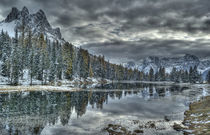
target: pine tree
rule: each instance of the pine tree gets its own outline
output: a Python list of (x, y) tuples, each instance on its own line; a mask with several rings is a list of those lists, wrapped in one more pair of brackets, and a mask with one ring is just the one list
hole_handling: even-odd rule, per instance
[(72, 79), (73, 73), (73, 62), (74, 56), (73, 58), (74, 54), (74, 51), (72, 45), (68, 44), (70, 43), (65, 43), (63, 46), (63, 52), (62, 50), (63, 54), (63, 65), (64, 75), (66, 79)]
[(1, 57), (2, 63), (1, 68), (1, 72), (2, 76), (8, 77), (9, 79), (10, 75), (11, 59), (11, 40), (7, 33), (4, 33), (2, 32), (3, 35), (1, 35), (1, 49), (2, 47), (1, 53), (2, 53)]
[(155, 80), (154, 77), (154, 72), (153, 68), (150, 68), (149, 75), (149, 79), (150, 81), (154, 81)]
[[(139, 74), (140, 78), (140, 81), (143, 81), (144, 79), (144, 72), (142, 70)], [(155, 77), (154, 75), (154, 78), (156, 81)]]
[(0, 39), (0, 59), (2, 59), (2, 57), (3, 51), (2, 53), (3, 47), (3, 40), (4, 32), (5, 31), (1, 30)]
[(38, 49), (39, 52), (37, 53), (40, 55), (39, 64), (40, 62), (38, 69), (38, 80), (42, 81), (43, 84), (44, 78), (44, 71), (47, 67), (46, 62), (46, 57), (47, 53), (45, 39), (44, 41), (44, 36), (42, 33), (39, 38)]
[(199, 74), (197, 70), (197, 66), (194, 66), (194, 68), (192, 67), (190, 67), (189, 74), (189, 79), (190, 83), (197, 83), (195, 82), (199, 81)]
[(182, 82), (182, 78), (181, 73), (182, 75), (181, 70), (180, 70), (176, 72), (176, 77), (175, 82), (180, 83)]
[(62, 71), (63, 65), (63, 60), (62, 53), (61, 44), (58, 44), (57, 58), (57, 64), (58, 62), (57, 69), (57, 77), (60, 81), (62, 79), (62, 75), (63, 69)]
[(20, 71), (20, 52), (18, 44), (18, 33), (17, 28), (15, 32), (15, 37), (13, 45), (12, 63), (12, 67), (11, 80), (11, 84), (14, 85), (18, 85), (19, 81)]
[(208, 71), (206, 78), (207, 83), (209, 83), (210, 85), (210, 71)]
[(170, 74), (170, 80), (174, 82), (177, 80), (177, 72), (175, 67), (174, 66)]
[(200, 72), (198, 76), (198, 81), (199, 83), (203, 83), (202, 73)]
[(160, 72), (159, 70), (161, 81), (165, 81), (166, 79), (165, 67), (160, 67)]
[(189, 74), (189, 82), (192, 83), (193, 83), (193, 69), (194, 68), (190, 67)]
[(30, 69), (29, 67), (30, 75), (30, 85), (34, 84), (33, 83), (33, 78), (35, 75), (35, 73), (34, 66), (35, 68), (34, 64), (35, 66), (34, 59), (34, 49), (33, 46), (30, 50), (29, 60), (30, 64)]
[(23, 25), (21, 27), (21, 33), (19, 45), (20, 50), (19, 54), (20, 52), (20, 59), (21, 57), (20, 61), (19, 65), (20, 63), (20, 67), (21, 71), (20, 69), (20, 76), (22, 80), (23, 77), (23, 73), (24, 75), (23, 70), (25, 67), (26, 63), (26, 59), (27, 49), (26, 51), (27, 47), (26, 49), (25, 36), (25, 27), (23, 22)]
[(55, 75), (56, 75), (57, 64), (56, 55), (56, 43), (54, 42), (52, 47), (52, 51), (51, 54), (52, 52), (51, 56), (50, 67), (49, 71), (50, 69), (49, 78), (49, 82), (51, 82), (51, 83), (55, 81), (56, 77)]
[(94, 74), (93, 73), (92, 66), (90, 64), (89, 71), (89, 77), (91, 77), (92, 78)]
[(193, 83), (195, 83), (199, 81), (199, 74), (197, 68), (197, 66), (194, 66), (193, 71)]

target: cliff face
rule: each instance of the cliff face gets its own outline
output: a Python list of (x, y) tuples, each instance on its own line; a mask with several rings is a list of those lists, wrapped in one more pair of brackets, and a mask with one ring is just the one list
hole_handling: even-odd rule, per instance
[(62, 37), (60, 30), (60, 28), (57, 28), (53, 29), (48, 21), (46, 16), (43, 10), (39, 10), (39, 11), (33, 14), (30, 14), (29, 10), (25, 7), (20, 11), (15, 7), (13, 7), (11, 11), (8, 15), (5, 20), (0, 23), (0, 30), (3, 29), (1, 30), (7, 31), (10, 36), (14, 36), (14, 31), (17, 27), (18, 28), (20, 29), (23, 25), (25, 28), (29, 28), (32, 30), (32, 34), (34, 35), (38, 35), (41, 33), (42, 33), (50, 39), (55, 40), (63, 40)]

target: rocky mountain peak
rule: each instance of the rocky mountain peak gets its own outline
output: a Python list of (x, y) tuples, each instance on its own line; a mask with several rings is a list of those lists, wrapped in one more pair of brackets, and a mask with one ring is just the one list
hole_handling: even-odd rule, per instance
[(198, 71), (202, 73), (205, 73), (210, 70), (210, 61), (209, 59), (201, 60), (196, 56), (191, 54), (185, 54), (184, 56), (180, 57), (161, 57), (151, 56), (147, 57), (142, 61), (138, 63), (133, 64), (133, 67), (132, 64), (125, 64), (125, 67), (133, 68), (137, 68), (141, 71), (148, 73), (151, 67), (156, 73), (160, 67), (164, 67), (165, 68), (167, 73), (170, 73), (174, 66), (177, 70), (189, 70), (191, 66), (192, 67), (198, 66)]
[(158, 58), (160, 57), (152, 56), (148, 56), (150, 57), (146, 57), (143, 62), (144, 63), (154, 63), (158, 64), (160, 59)]
[(21, 16), (25, 18), (25, 17), (29, 15), (29, 11), (27, 7), (24, 6), (21, 12)]
[(197, 56), (189, 54), (185, 54), (184, 59), (186, 60), (190, 60), (199, 61), (199, 58)]
[(36, 14), (36, 16), (40, 18), (41, 19), (46, 19), (46, 16), (43, 10), (40, 9)]
[(54, 28), (54, 34), (56, 34), (60, 40), (62, 37), (61, 33), (60, 28), (56, 28), (55, 30)]
[(13, 7), (11, 12), (10, 12), (5, 20), (5, 22), (11, 22), (16, 19), (18, 19), (20, 12), (16, 7)]
[(40, 29), (44, 30), (45, 29), (49, 29), (47, 30), (51, 29), (51, 27), (43, 10), (40, 9), (38, 12), (33, 15), (34, 17), (34, 21), (40, 28)]
[[(54, 40), (58, 40), (58, 39), (63, 41), (61, 33), (59, 28), (53, 29), (48, 21), (48, 20), (44, 11), (40, 9), (39, 11), (33, 14), (30, 14), (28, 8), (24, 6), (21, 11), (19, 10), (15, 7), (13, 7), (11, 11), (8, 15), (6, 19), (2, 22), (0, 22), (1, 26), (0, 25), (0, 29), (4, 29), (6, 32), (6, 29), (12, 29), (6, 27), (8, 23), (14, 22), (15, 25), (11, 25), (16, 28), (20, 28), (23, 24), (25, 27), (25, 28), (29, 28), (32, 29), (32, 34), (34, 35), (38, 35), (42, 33), (50, 39)], [(13, 36), (14, 34), (15, 33), (10, 34)]]

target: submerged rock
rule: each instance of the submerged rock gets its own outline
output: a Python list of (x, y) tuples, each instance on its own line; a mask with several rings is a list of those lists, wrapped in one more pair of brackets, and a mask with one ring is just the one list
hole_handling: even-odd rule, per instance
[(108, 132), (109, 134), (110, 135), (132, 135), (143, 134), (144, 132), (145, 131), (138, 129), (133, 130), (135, 131), (129, 131), (127, 128), (120, 125), (114, 124), (108, 124), (108, 125), (104, 130)]
[(167, 116), (164, 116), (164, 120), (167, 122), (171, 121), (169, 120), (171, 119)]

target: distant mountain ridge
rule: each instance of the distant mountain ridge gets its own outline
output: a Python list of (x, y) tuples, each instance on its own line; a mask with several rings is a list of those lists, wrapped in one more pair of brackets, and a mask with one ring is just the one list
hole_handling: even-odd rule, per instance
[(14, 31), (16, 28), (20, 30), (23, 25), (25, 28), (26, 29), (31, 29), (33, 35), (39, 35), (42, 33), (47, 37), (52, 40), (58, 40), (64, 42), (65, 42), (63, 38), (62, 40), (62, 34), (61, 36), (60, 28), (55, 28), (54, 30), (48, 21), (46, 16), (43, 10), (40, 9), (39, 11), (33, 14), (30, 14), (28, 8), (26, 7), (22, 7), (24, 8), (20, 11), (15, 7), (13, 7), (11, 11), (6, 18), (6, 19), (1, 22), (0, 23), (0, 30), (2, 30), (7, 31), (10, 36), (13, 37), (15, 32)]
[(199, 59), (197, 56), (189, 54), (186, 54), (182, 57), (165, 57), (149, 56), (142, 60), (143, 61), (139, 63), (131, 62), (133, 61), (123, 64), (126, 67), (134, 69), (135, 68), (146, 73), (148, 73), (151, 67), (155, 72), (161, 67), (163, 67), (167, 70), (165, 71), (169, 73), (171, 72), (173, 67), (174, 67), (178, 70), (189, 70), (191, 66), (192, 67), (197, 66), (199, 72), (200, 72), (205, 76), (210, 69), (210, 59)]

